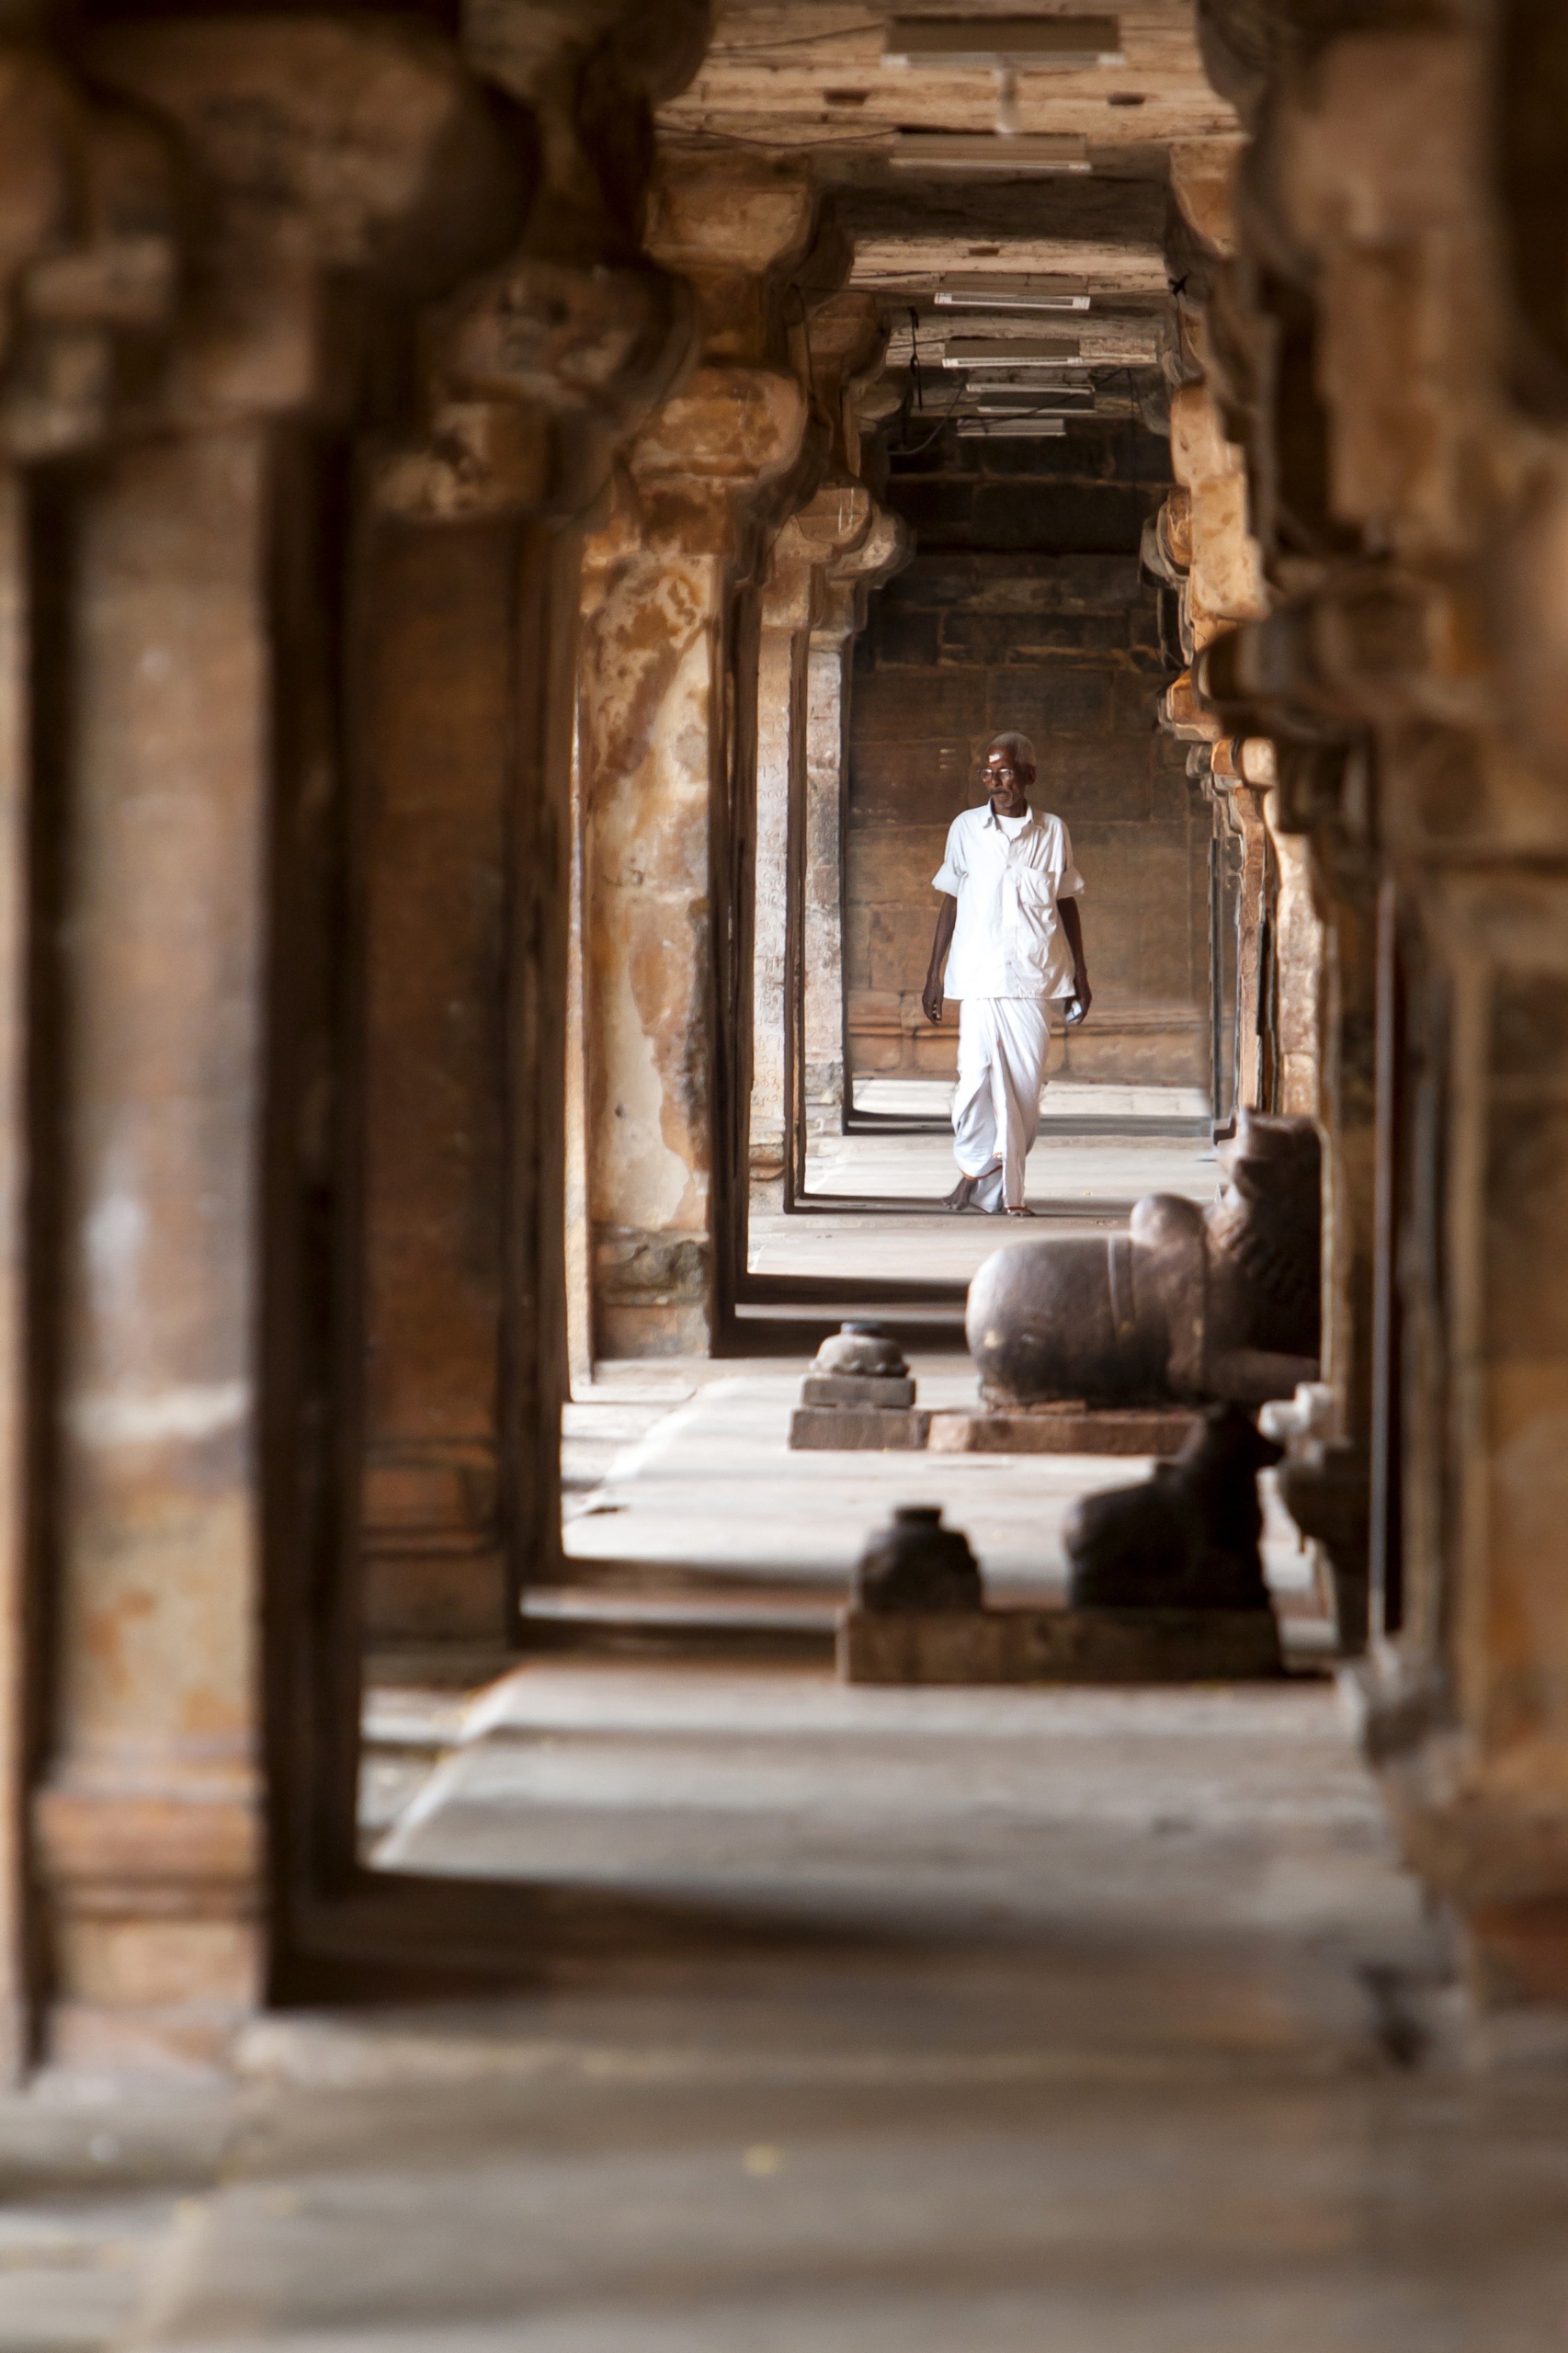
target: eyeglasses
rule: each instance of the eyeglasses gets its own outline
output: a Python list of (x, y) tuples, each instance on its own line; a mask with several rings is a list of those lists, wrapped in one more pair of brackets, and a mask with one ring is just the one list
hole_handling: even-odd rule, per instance
[(983, 764), (975, 771), (977, 779), (983, 781), (1016, 781), (1019, 772), (1008, 765), (991, 766)]

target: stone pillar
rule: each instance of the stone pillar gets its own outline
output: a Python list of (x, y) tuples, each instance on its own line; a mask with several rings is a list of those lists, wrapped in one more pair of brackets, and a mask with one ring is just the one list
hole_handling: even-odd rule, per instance
[(749, 1179), (771, 1204), (779, 1198), (788, 1161), (792, 1068), (791, 1001), (801, 982), (799, 854), (804, 814), (807, 655), (818, 582), (812, 563), (784, 547), (789, 527), (775, 550), (770, 577), (761, 600), (756, 673), (756, 849), (753, 906), (752, 1045), (748, 1137)]
[(32, 1985), (25, 1907), (30, 1671), (28, 1594), (26, 1117), (27, 1036), (28, 847), (30, 760), (28, 699), (29, 656), (28, 554), (24, 485), (15, 468), (0, 465), (0, 1489), (6, 1499), (0, 1528), (0, 2086), (13, 2081), (26, 2062)]
[[(762, 604), (757, 676), (756, 844), (755, 892), (749, 1162), (752, 1188), (767, 1187), (770, 1205), (787, 1207), (803, 1188), (805, 1136), (812, 1051), (805, 1030), (814, 980), (819, 1037), (824, 1017), (823, 988), (837, 989), (842, 1027), (839, 849), (844, 737), (842, 682), (846, 642), (865, 607), (855, 584), (891, 569), (905, 544), (902, 527), (881, 512), (862, 483), (845, 478), (824, 484), (779, 533)], [(818, 637), (828, 630), (840, 690), (824, 678)], [(823, 922), (824, 892), (832, 889), (835, 917), (831, 927)], [(831, 794), (832, 816), (825, 842), (824, 801)], [(834, 861), (831, 878), (824, 870), (824, 848)]]
[[(1262, 805), (1278, 874), (1276, 916), (1276, 1025), (1278, 1052), (1277, 1110), (1287, 1115), (1318, 1117), (1321, 1109), (1322, 1076), (1323, 987), (1325, 964), (1324, 930), (1316, 907), (1312, 867), (1308, 845), (1301, 835), (1284, 830), (1280, 823), (1278, 790), (1266, 790)], [(1268, 743), (1269, 772), (1273, 769), (1273, 745)]]
[[(58, 1301), (65, 1174), (56, 1128), (68, 1108), (55, 960), (62, 826), (58, 790), (40, 811), (42, 780), (59, 786), (59, 720), (72, 684), (62, 674), (62, 626), (73, 580), (64, 499), (36, 503), (28, 468), (44, 459), (62, 463), (102, 444), (118, 422), (119, 370), (133, 352), (144, 366), (164, 357), (177, 276), (170, 154), (153, 128), (81, 91), (40, 52), (12, 52), (0, 91), (0, 270), (7, 313), (6, 365), (0, 378), (0, 1457), (6, 1507), (0, 1527), (0, 2082), (24, 2074), (40, 2040), (52, 1954), (40, 1877), (58, 1870), (32, 1802), (58, 1718), (52, 1594), (79, 1564), (57, 1540), (66, 1506), (60, 1490), (62, 1341)], [(218, 1772), (199, 1794), (219, 1800), (215, 1811), (188, 1817), (236, 1834), (243, 1864), (254, 1864), (255, 1798), (229, 1722), (213, 1727)], [(139, 1616), (176, 1706), (189, 1694), (191, 1676), (156, 1600), (126, 1615), (127, 1650), (102, 1662), (124, 1691), (147, 1655), (135, 1647)], [(91, 1808), (88, 1769), (66, 1841), (96, 1852), (100, 1885), (115, 1867), (112, 1826)], [(120, 1816), (119, 1869), (133, 1882), (148, 1863), (133, 1808)], [(156, 1753), (161, 1728), (142, 1693), (142, 1729), (124, 1745), (142, 1760)], [(102, 1638), (80, 1575), (64, 1599), (80, 1608), (79, 1633)], [(220, 1711), (231, 1711), (236, 1694), (223, 1659), (214, 1661)], [(74, 1958), (113, 1978), (114, 1955), (84, 1956), (79, 1943)], [(171, 1159), (192, 1139), (189, 1122), (166, 1140)], [(121, 574), (122, 611), (129, 613), (138, 584)], [(79, 1857), (78, 1886), (95, 1875), (90, 1857)], [(165, 1314), (158, 1339), (170, 1344), (175, 1316)], [(116, 1738), (108, 1725), (99, 1768)], [(215, 1954), (222, 1974), (235, 1954)]]
[[(879, 301), (863, 293), (841, 292), (814, 301), (801, 328), (813, 420), (830, 452), (829, 477), (779, 534), (762, 606), (757, 690), (756, 850), (750, 1031), (753, 1055), (748, 1159), (753, 1197), (787, 1210), (805, 1188), (805, 1145), (813, 1057), (842, 1084), (841, 849), (844, 749), (843, 647), (865, 608), (852, 583), (891, 564), (904, 543), (902, 528), (880, 511), (859, 478), (862, 456), (857, 403), (881, 366), (888, 340)], [(824, 1057), (820, 1049), (825, 1024), (830, 1040)], [(835, 1019), (824, 991), (838, 1002)], [(823, 922), (831, 889), (832, 919)]]
[[(1255, 465), (1294, 523), (1275, 614), (1210, 650), (1201, 684), (1233, 723), (1267, 726), (1279, 745), (1280, 821), (1307, 838), (1329, 936), (1334, 996), (1325, 1022), (1324, 1120), (1358, 1201), (1379, 1148), (1381, 1216), (1357, 1224), (1345, 1256), (1371, 1258), (1384, 1317), (1370, 1406), (1379, 1525), (1368, 1529), (1382, 1605), (1364, 1679), (1369, 1745), (1415, 1867), (1463, 1923), (1471, 1991), (1505, 2040), (1514, 2014), (1568, 2000), (1568, 1296), (1559, 1240), (1568, 1204), (1568, 631), (1562, 590), (1568, 468), (1560, 277), (1568, 181), (1547, 90), (1563, 86), (1568, 38), (1559, 11), (1505, 10), (1496, 28), (1383, 21), (1283, 48), (1259, 78), (1245, 11), (1214, 9), (1210, 54), (1247, 95), (1260, 129), (1227, 364), (1237, 408), (1251, 406)], [(1277, 342), (1288, 315), (1300, 360), (1287, 393), (1249, 363)]]
[[(292, 1342), (333, 1313), (319, 1261), (309, 1290), (281, 1238), (296, 1170), (320, 1192), (334, 1121), (330, 1069), (300, 1070), (296, 1011), (328, 949), (328, 923), (291, 929), (297, 866), (339, 807), (330, 445), (357, 417), (363, 367), (392, 309), (472, 266), (516, 199), (516, 178), (489, 108), (452, 53), (395, 25), (247, 19), (155, 21), (92, 33), (82, 52), (95, 97), (55, 81), (28, 123), (56, 135), (0, 401), (0, 435), (18, 460), (55, 460), (32, 494), (30, 710), (8, 710), (7, 753), (25, 746), (32, 808), (30, 1056), (50, 1081), (30, 1101), (29, 1374), (33, 1393), (27, 1491), (39, 1646), (31, 1658), (32, 1947), (48, 1957), (50, 2051), (68, 2063), (213, 2062), (272, 1980), (277, 1881), (299, 1859), (268, 1851), (263, 1778), (299, 1727), (263, 1724), (264, 1643), (294, 1658), (315, 1639), (320, 1562), (299, 1556), (291, 1428), (332, 1456)], [(16, 1097), (6, 1105), (5, 1170), (21, 1166)], [(15, 566), (6, 677), (17, 677)], [(20, 878), (9, 865), (0, 904), (16, 907)]]
[(806, 1137), (842, 1133), (846, 1108), (846, 1006), (844, 981), (844, 867), (847, 790), (848, 695), (854, 638), (859, 625), (854, 583), (830, 580), (823, 619), (810, 635), (806, 680), (806, 786), (802, 940), (803, 992), (802, 1034), (804, 1118)]
[(506, 17), (488, 19), (496, 74), (536, 108), (547, 168), (527, 229), (508, 259), (434, 328), (427, 439), (388, 457), (364, 530), (359, 629), (367, 672), (362, 759), (366, 835), (368, 1284), (366, 1483), (367, 1631), (373, 1640), (517, 1642), (522, 1585), (555, 1577), (560, 1546), (559, 1424), (568, 1355), (563, 1267), (573, 748), (582, 515), (606, 487), (614, 447), (667, 391), (692, 347), (691, 302), (686, 287), (648, 263), (611, 210), (587, 156), (575, 111), (605, 91), (606, 51), (585, 85), (588, 48), (604, 25), (535, 27), (539, 53), (506, 42)]
[[(592, 1245), (589, 1208), (588, 1056), (585, 960), (586, 923), (585, 826), (580, 735), (574, 711), (569, 787), (569, 824), (564, 1116), (565, 1169), (563, 1199), (565, 1310), (569, 1377), (574, 1392), (592, 1384), (594, 1360)], [(586, 567), (580, 573), (580, 589), (589, 586)]]
[(867, 595), (907, 562), (912, 543), (902, 519), (878, 507), (864, 538), (826, 566), (821, 617), (810, 633), (805, 697), (806, 765), (802, 939), (802, 1111), (804, 1136), (842, 1132), (847, 1107), (844, 973), (844, 869), (847, 774), (848, 711), (854, 638), (865, 624)]
[(707, 1351), (715, 1331), (721, 1260), (741, 1204), (720, 1199), (724, 1182), (744, 1182), (744, 1077), (738, 1015), (750, 983), (750, 958), (736, 922), (744, 901), (738, 856), (751, 822), (752, 718), (737, 693), (738, 592), (753, 578), (809, 451), (806, 397), (788, 361), (779, 279), (808, 253), (815, 220), (810, 186), (782, 170), (728, 161), (668, 168), (656, 187), (649, 243), (659, 258), (694, 282), (705, 336), (702, 366), (630, 444), (615, 511), (587, 549), (580, 723), (585, 835), (585, 983), (595, 1354), (604, 1356)]
[(108, 2018), (186, 2041), (199, 2056), (262, 1994), (262, 1806), (258, 1766), (256, 1190), (268, 731), (264, 556), (269, 481), (263, 435), (241, 426), (128, 454), (107, 465), (80, 506), (71, 681), (75, 750), (61, 815), (69, 843), (62, 1052), (63, 1261), (58, 1511), (61, 1745), (38, 1815), (42, 1864), (57, 1904), (58, 2037), (78, 2052)]

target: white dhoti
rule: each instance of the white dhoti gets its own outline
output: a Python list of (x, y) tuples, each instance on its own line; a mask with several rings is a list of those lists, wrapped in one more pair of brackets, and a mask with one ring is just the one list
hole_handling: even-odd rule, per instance
[(966, 997), (961, 1001), (958, 1057), (958, 1082), (952, 1107), (955, 1158), (963, 1176), (982, 1178), (973, 1197), (978, 1205), (990, 1212), (1025, 1204), (1025, 1159), (1035, 1140), (1050, 1034), (1047, 1000), (1013, 997)]

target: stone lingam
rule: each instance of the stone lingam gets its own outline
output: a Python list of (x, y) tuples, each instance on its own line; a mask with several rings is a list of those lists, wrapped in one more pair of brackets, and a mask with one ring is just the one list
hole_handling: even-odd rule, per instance
[(811, 1370), (802, 1381), (801, 1402), (792, 1414), (788, 1444), (793, 1449), (907, 1449), (926, 1446), (930, 1415), (915, 1410), (916, 1386), (895, 1336), (881, 1323), (851, 1320), (822, 1342)]
[(1079, 1402), (1092, 1408), (1127, 1409), (1158, 1403), (1226, 1401), (1250, 1406), (1288, 1395), (1318, 1371), (1320, 1276), (1320, 1147), (1312, 1121), (1242, 1110), (1233, 1139), (1219, 1146), (1226, 1180), (1220, 1200), (1205, 1211), (1177, 1195), (1155, 1194), (1138, 1201), (1125, 1234), (1050, 1237), (1001, 1249), (981, 1267), (970, 1286), (966, 1330), (986, 1407), (1002, 1412)]

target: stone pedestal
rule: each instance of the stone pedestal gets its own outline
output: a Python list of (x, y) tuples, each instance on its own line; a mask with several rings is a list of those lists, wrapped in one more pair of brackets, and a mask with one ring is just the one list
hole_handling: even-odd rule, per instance
[(1047, 1684), (1170, 1684), (1268, 1679), (1283, 1672), (1276, 1620), (1269, 1611), (994, 1609), (892, 1613), (851, 1608), (840, 1615), (836, 1658), (840, 1678), (849, 1683), (895, 1685)]
[(932, 1417), (928, 1411), (866, 1404), (828, 1406), (803, 1404), (792, 1410), (789, 1437), (791, 1450), (906, 1450), (926, 1448)]
[(1177, 1409), (1095, 1409), (1066, 1407), (1011, 1413), (944, 1411), (932, 1414), (927, 1442), (932, 1453), (1080, 1454), (1171, 1458), (1178, 1453), (1196, 1425), (1193, 1413)]

